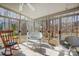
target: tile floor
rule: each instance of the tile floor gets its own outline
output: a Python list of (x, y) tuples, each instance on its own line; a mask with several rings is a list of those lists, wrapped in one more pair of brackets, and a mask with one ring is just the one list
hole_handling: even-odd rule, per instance
[[(68, 49), (67, 49), (61, 45), (56, 47), (52, 46), (51, 47), (48, 43), (42, 42), (41, 43), (40, 48), (33, 48), (34, 46), (28, 43), (32, 43), (30, 42), (27, 43), (26, 41), (25, 43), (23, 43), (19, 45), (21, 49), (18, 51), (14, 51), (17, 53), (14, 53), (14, 56), (69, 56), (68, 53)], [(0, 56), (2, 56), (1, 52), (5, 49), (1, 49), (0, 47)], [(71, 52), (73, 53), (71, 54), (76, 56), (77, 54), (75, 52)]]

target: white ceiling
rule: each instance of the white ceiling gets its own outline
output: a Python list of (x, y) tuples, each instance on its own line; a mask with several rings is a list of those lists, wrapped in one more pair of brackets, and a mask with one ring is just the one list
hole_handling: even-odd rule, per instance
[[(66, 8), (69, 9), (76, 7), (79, 5), (78, 3), (30, 3), (35, 9), (35, 11), (31, 10), (27, 5), (28, 4), (24, 4), (23, 9), (23, 11), (21, 13), (27, 16), (32, 18), (33, 19), (41, 17), (47, 15), (51, 14), (65, 10)], [(18, 9), (19, 11), (19, 5), (21, 4), (17, 3), (8, 3), (4, 4), (4, 3), (0, 5), (2, 5), (8, 8), (16, 11), (19, 12)]]

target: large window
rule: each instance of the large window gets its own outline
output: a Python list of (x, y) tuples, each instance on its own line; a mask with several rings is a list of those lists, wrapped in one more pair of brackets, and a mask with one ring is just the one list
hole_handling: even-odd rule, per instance
[[(45, 18), (45, 21), (42, 17), (41, 21), (37, 21), (42, 24), (39, 26), (41, 26), (41, 30), (43, 34), (44, 38), (45, 36), (45, 41), (47, 37), (49, 41), (50, 40), (54, 40), (52, 39), (58, 40), (59, 38), (60, 41), (65, 39), (66, 37), (71, 36), (79, 36), (79, 15), (77, 14), (72, 14), (74, 15), (69, 15), (65, 16), (65, 15), (61, 17), (55, 18), (54, 19), (52, 18), (50, 19), (51, 18), (46, 19), (48, 18)], [(37, 22), (36, 21), (35, 26), (37, 26)], [(40, 20), (39, 18), (38, 20)]]
[(79, 28), (78, 30), (79, 26), (79, 16), (78, 15), (74, 15), (72, 16), (62, 17), (61, 20), (61, 30), (60, 28), (61, 32), (61, 39), (63, 37), (62, 41), (63, 40), (64, 40), (65, 37), (70, 36), (78, 36), (79, 34), (78, 35)]
[(8, 18), (4, 18), (4, 30), (9, 30), (10, 28), (9, 24), (10, 26), (9, 22), (10, 24), (10, 22)]
[(19, 31), (20, 29), (19, 25), (21, 25), (21, 29), (22, 33), (23, 34), (26, 29), (23, 29), (24, 25), (26, 28), (26, 20), (27, 20), (29, 19), (25, 16), (20, 14), (7, 9), (0, 7), (0, 30), (10, 30), (11, 29), (15, 31)]
[[(13, 30), (15, 35), (17, 34), (18, 36), (20, 30), (22, 35), (26, 35), (27, 33), (27, 27), (26, 20), (30, 19), (30, 18), (20, 14), (21, 13), (17, 13), (5, 8), (0, 7), (0, 31), (5, 30)], [(31, 24), (31, 23), (30, 22), (30, 24)], [(21, 25), (21, 26), (20, 27), (20, 25)], [(30, 27), (30, 26), (29, 25), (29, 27)], [(32, 28), (31, 27), (31, 29), (32, 29)], [(1, 42), (1, 41), (0, 40), (0, 42)]]

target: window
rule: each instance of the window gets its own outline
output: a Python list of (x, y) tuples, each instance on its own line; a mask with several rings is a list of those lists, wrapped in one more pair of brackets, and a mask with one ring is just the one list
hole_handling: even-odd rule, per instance
[(9, 23), (10, 23), (8, 18), (4, 18), (4, 30), (9, 30), (10, 28), (9, 27)]
[(4, 11), (4, 15), (2, 16), (7, 16), (8, 14), (8, 12), (5, 8)]
[(22, 14), (21, 17), (22, 20), (25, 19), (25, 18)]
[(2, 15), (4, 15), (4, 10), (5, 12), (4, 8), (0, 8), (0, 15), (4, 16)]
[(25, 20), (28, 20), (27, 16), (26, 18), (25, 16)]
[[(2, 17), (0, 17), (0, 30), (10, 30), (10, 29), (15, 31), (19, 31), (19, 19), (22, 22), (20, 24), (21, 24), (22, 34), (27, 34), (25, 33), (26, 32), (27, 26), (26, 26), (26, 20), (28, 20), (28, 18), (23, 15), (20, 15), (19, 13), (14, 12), (10, 10), (0, 7), (0, 15), (2, 15)], [(5, 17), (6, 15), (7, 17)], [(2, 17), (4, 17), (2, 18)], [(24, 29), (25, 29), (25, 30)], [(25, 31), (25, 32), (24, 32)]]
[(0, 30), (3, 30), (4, 26), (4, 18), (0, 17)]
[(10, 11), (8, 9), (8, 17), (11, 17)]
[(18, 32), (19, 28), (19, 24), (18, 20), (14, 19), (12, 19), (10, 20), (11, 24), (10, 22), (10, 28), (15, 31), (17, 30)]
[(16, 18), (19, 19), (20, 19), (20, 15), (18, 14), (16, 14)]
[(11, 16), (12, 18), (16, 18), (16, 13), (12, 12), (11, 11)]
[(21, 19), (21, 34), (23, 35), (27, 34), (27, 30), (26, 21), (22, 21)]

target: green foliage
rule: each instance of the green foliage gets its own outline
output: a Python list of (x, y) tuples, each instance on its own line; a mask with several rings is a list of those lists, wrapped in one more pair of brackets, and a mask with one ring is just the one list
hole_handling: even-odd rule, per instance
[(16, 30), (16, 24), (12, 24), (11, 27), (12, 25), (12, 30), (14, 31), (13, 35), (16, 36), (17, 35)]
[(4, 29), (3, 28), (3, 24), (1, 22), (0, 26), (0, 30)]
[(12, 30), (14, 30), (15, 32), (16, 28), (16, 24), (12, 24)]

